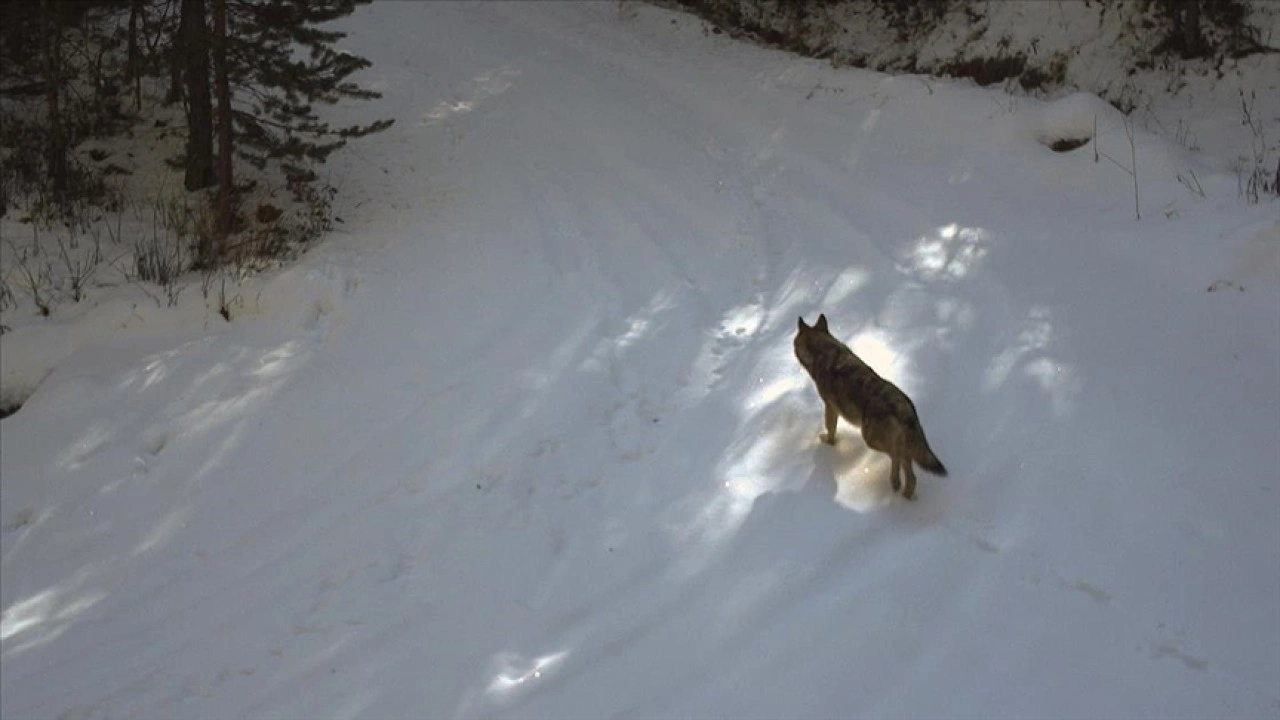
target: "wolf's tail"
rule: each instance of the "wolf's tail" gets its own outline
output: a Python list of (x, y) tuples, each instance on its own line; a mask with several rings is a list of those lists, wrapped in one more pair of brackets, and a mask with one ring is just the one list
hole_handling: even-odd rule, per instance
[(911, 456), (914, 461), (927, 471), (940, 476), (947, 476), (947, 470), (928, 445), (923, 430), (918, 421), (913, 423), (914, 427), (910, 442)]

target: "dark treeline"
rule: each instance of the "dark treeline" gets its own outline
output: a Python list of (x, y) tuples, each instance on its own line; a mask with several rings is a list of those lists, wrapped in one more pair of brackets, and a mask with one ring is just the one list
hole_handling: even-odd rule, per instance
[(0, 143), (6, 150), (5, 168), (0, 177), (0, 214), (17, 198), (39, 197), (46, 207), (57, 209), (93, 196), (102, 180), (74, 160), (73, 148), (87, 138), (113, 135), (144, 119), (144, 87), (157, 88), (156, 101), (183, 106), (187, 138), (181, 162), (186, 190), (193, 192), (215, 187), (211, 230), (197, 249), (197, 262), (214, 263), (226, 252), (228, 237), (238, 229), (236, 158), (259, 168), (277, 167), (296, 196), (317, 178), (313, 168), (348, 139), (387, 128), (390, 119), (361, 126), (333, 127), (319, 118), (315, 104), (379, 97), (348, 79), (369, 62), (334, 47), (344, 34), (322, 28), (325, 23), (346, 16), (365, 0), (43, 0), (0, 4)]

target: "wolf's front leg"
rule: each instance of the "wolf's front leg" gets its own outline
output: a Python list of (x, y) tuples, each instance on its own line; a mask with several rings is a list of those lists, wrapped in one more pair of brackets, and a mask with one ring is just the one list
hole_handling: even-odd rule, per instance
[(836, 408), (833, 404), (829, 402), (825, 404), (825, 425), (826, 433), (822, 440), (829, 445), (834, 445), (835, 441), (835, 434), (838, 417), (838, 412)]

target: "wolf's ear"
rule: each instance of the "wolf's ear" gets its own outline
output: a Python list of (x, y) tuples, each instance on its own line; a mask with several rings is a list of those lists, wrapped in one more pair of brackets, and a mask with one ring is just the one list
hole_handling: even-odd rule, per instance
[(809, 328), (804, 321), (802, 316), (798, 316), (798, 330), (805, 330)]
[(825, 332), (828, 332), (828, 327), (827, 320), (824, 314), (820, 314), (818, 319), (814, 327), (818, 330)]

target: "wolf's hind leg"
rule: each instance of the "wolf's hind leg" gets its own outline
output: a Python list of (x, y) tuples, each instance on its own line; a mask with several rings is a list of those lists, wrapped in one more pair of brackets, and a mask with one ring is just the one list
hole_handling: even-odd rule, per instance
[(864, 415), (861, 429), (864, 442), (870, 449), (884, 453), (889, 456), (891, 461), (890, 478), (893, 490), (897, 492), (900, 488), (900, 468), (899, 455), (894, 452), (894, 445), (891, 438), (887, 437), (889, 429), (884, 422), (874, 417)]
[(903, 455), (903, 467), (905, 471), (906, 481), (905, 488), (903, 492), (903, 497), (909, 500), (914, 499), (916, 483), (916, 477), (913, 469), (912, 462), (909, 456)]
[(836, 407), (833, 403), (825, 402), (825, 425), (826, 433), (822, 440), (829, 445), (834, 445), (835, 441), (835, 435), (838, 418), (838, 412)]
[(901, 489), (900, 472), (901, 474), (901, 465), (898, 456), (894, 454), (890, 454), (891, 463), (890, 476), (892, 489), (896, 492)]

